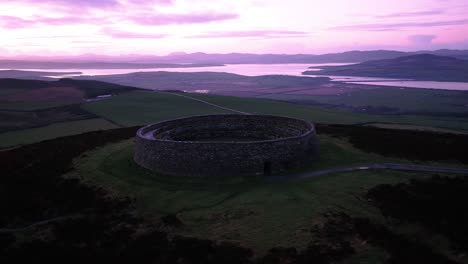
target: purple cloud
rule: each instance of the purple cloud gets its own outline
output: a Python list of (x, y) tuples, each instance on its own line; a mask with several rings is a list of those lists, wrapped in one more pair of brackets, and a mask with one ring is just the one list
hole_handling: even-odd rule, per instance
[(144, 33), (140, 33), (125, 31), (118, 30), (110, 28), (102, 28), (101, 32), (113, 38), (117, 38), (126, 39), (124, 38), (133, 39), (131, 38), (158, 39), (163, 38), (169, 36), (166, 34)]
[[(76, 24), (93, 24), (98, 25), (107, 24), (111, 21), (106, 17), (74, 16), (50, 17), (37, 16), (26, 19), (18, 17), (8, 16), (0, 16), (0, 27), (12, 29), (20, 28), (33, 27), (39, 25), (47, 25), (56, 26)], [(134, 22), (141, 25), (150, 26), (177, 24), (192, 24), (207, 23), (216, 21), (220, 21), (238, 18), (238, 14), (216, 13), (208, 13), (204, 14), (163, 14), (144, 16), (136, 16), (123, 18)]]
[(190, 36), (189, 38), (234, 38), (255, 37), (271, 38), (292, 37), (301, 37), (306, 36), (310, 33), (306, 32), (300, 31), (274, 30), (250, 30), (248, 31), (232, 31), (214, 32), (210, 32), (202, 34)]
[(96, 41), (90, 40), (92, 41), (82, 40), (74, 40), (72, 41), (71, 42), (71, 43), (78, 44), (109, 44), (112, 42), (104, 41)]
[(103, 8), (116, 7), (120, 5), (120, 2), (117, 0), (2, 0), (5, 2), (18, 3), (38, 5), (47, 5), (51, 6), (64, 8), (69, 7), (96, 8)]
[(386, 23), (366, 24), (352, 25), (340, 26), (329, 28), (332, 30), (336, 30), (345, 31), (349, 30), (366, 31), (376, 31), (397, 30), (402, 28), (411, 27), (432, 27), (445, 26), (464, 25), (468, 24), (468, 19), (461, 20), (442, 21), (426, 22), (412, 22), (390, 23)]
[(54, 18), (37, 16), (31, 19), (25, 19), (17, 17), (7, 16), (0, 16), (0, 27), (11, 29), (31, 27), (38, 25), (48, 25), (57, 26), (75, 24), (87, 24), (104, 23), (106, 20), (102, 18), (97, 18), (77, 17), (73, 16), (55, 17)]
[(445, 12), (442, 10), (427, 10), (429, 11), (425, 11), (407, 12), (402, 12), (389, 14), (385, 15), (377, 16), (379, 18), (390, 18), (405, 17), (409, 17), (426, 16), (443, 14)]
[(408, 35), (408, 40), (412, 43), (418, 45), (425, 45), (432, 44), (432, 41), (438, 37), (435, 35), (410, 35), (409, 37)]
[(158, 25), (181, 24), (187, 24), (206, 23), (218, 21), (237, 19), (239, 16), (238, 14), (228, 13), (201, 13), (179, 14), (164, 14), (144, 15), (135, 16), (128, 18), (137, 24), (144, 25)]
[(157, 4), (165, 4), (163, 5), (171, 4), (175, 1), (173, 0), (129, 0), (126, 2), (139, 5)]
[(64, 17), (53, 18), (45, 17), (39, 17), (33, 20), (31, 20), (33, 24), (34, 23), (39, 24), (54, 25), (58, 25), (79, 24), (92, 24), (101, 23), (107, 20), (100, 18), (72, 17), (74, 16), (66, 16)]
[(31, 24), (30, 23), (29, 21), (21, 18), (10, 16), (0, 16), (0, 26), (4, 28), (13, 29), (26, 27)]
[(73, 8), (77, 7), (84, 8), (88, 8), (103, 9), (114, 8), (122, 6), (125, 4), (146, 5), (157, 4), (165, 4), (163, 5), (171, 4), (174, 0), (128, 0), (124, 2), (117, 0), (3, 0), (2, 2), (20, 3), (38, 5), (46, 5), (54, 7), (63, 8)]

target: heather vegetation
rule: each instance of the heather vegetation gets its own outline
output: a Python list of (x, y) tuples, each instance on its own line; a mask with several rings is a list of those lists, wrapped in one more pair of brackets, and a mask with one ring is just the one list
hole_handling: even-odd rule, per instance
[[(0, 152), (0, 159), (5, 177), (1, 177), (1, 189), (0, 248), (2, 261), (65, 261), (69, 263), (108, 261), (127, 263), (136, 261), (166, 263), (290, 263), (326, 263), (344, 261), (348, 263), (466, 263), (466, 242), (462, 234), (466, 227), (464, 202), (466, 191), (466, 177), (431, 177), (430, 173), (367, 172), (338, 174), (281, 184), (265, 183), (258, 179), (240, 179), (206, 185), (202, 180), (185, 181), (175, 178), (173, 183), (134, 166), (128, 151), (116, 151), (122, 146), (131, 146), (131, 141), (109, 145), (94, 152), (87, 152), (95, 147), (133, 137), (136, 128), (131, 127), (60, 138)], [(319, 128), (326, 134), (347, 137), (353, 145), (354, 126), (326, 126)], [(385, 155), (424, 160), (424, 153), (401, 152), (405, 142), (404, 135), (398, 147), (387, 150)], [(325, 146), (338, 144), (343, 151), (360, 151), (331, 136)], [(143, 197), (156, 191), (150, 187), (166, 189), (169, 193), (144, 201)], [(175, 193), (182, 196), (198, 195), (177, 206)], [(82, 170), (84, 165), (100, 159), (97, 170)], [(205, 221), (224, 225), (223, 230), (212, 227), (202, 230)], [(461, 142), (463, 136), (445, 135), (445, 141)], [(370, 129), (366, 134), (379, 137), (384, 129)], [(418, 137), (429, 138), (437, 134), (415, 131)], [(245, 242), (244, 231), (248, 238), (259, 238), (259, 244)], [(227, 237), (215, 237), (220, 230), (232, 232)], [(293, 237), (272, 243), (275, 236)], [(104, 176), (107, 171), (114, 179), (106, 183)], [(190, 201), (206, 202), (209, 207), (203, 204), (189, 205)], [(155, 210), (158, 203), (164, 205), (165, 211)], [(89, 162), (76, 162), (79, 155)], [(429, 236), (437, 236), (438, 240), (421, 239)], [(189, 221), (198, 221), (198, 231)], [(113, 148), (113, 155), (101, 155)], [(383, 149), (388, 147), (384, 144), (379, 146)], [(265, 209), (271, 209), (272, 216)]]

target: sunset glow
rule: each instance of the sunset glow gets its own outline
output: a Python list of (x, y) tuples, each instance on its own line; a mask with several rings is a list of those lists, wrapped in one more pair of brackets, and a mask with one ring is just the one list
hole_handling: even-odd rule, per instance
[(0, 28), (1, 40), (0, 51), (3, 56), (16, 55), (72, 55), (92, 53), (113, 55), (134, 54), (153, 54), (161, 55), (177, 51), (218, 53), (239, 52), (264, 53), (323, 53), (359, 49), (363, 50), (378, 49), (413, 50), (450, 48), (455, 49), (468, 48), (468, 3), (464, 0), (332, 0), (322, 1), (300, 0), (240, 0), (236, 1), (214, 0), (29, 0), (1, 0), (0, 5)]

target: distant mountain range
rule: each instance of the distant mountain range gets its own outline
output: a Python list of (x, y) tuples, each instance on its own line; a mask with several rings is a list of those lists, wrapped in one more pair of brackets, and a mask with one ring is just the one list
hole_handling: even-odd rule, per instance
[(53, 61), (49, 61), (19, 60), (0, 60), (0, 69), (137, 69), (160, 68), (182, 68), (201, 67), (220, 66), (224, 66), (223, 64), (207, 63), (190, 63), (186, 64), (166, 63), (140, 63), (118, 62), (83, 62)]
[(0, 57), (0, 68), (7, 69), (58, 69), (89, 68), (105, 68), (109, 69), (128, 68), (162, 68), (216, 66), (226, 64), (271, 64), (294, 63), (314, 64), (315, 63), (356, 63), (374, 60), (391, 59), (404, 56), (423, 54), (428, 54), (440, 56), (447, 56), (461, 59), (468, 60), (468, 50), (446, 50), (426, 51), (406, 52), (386, 50), (376, 50), (372, 51), (351, 51), (340, 53), (333, 53), (317, 55), (309, 54), (297, 54), (293, 55), (285, 54), (260, 54), (238, 53), (221, 54), (197, 53), (187, 53), (179, 52), (170, 54), (165, 56), (143, 55), (107, 56), (90, 54), (77, 56), (43, 57), (39, 56), (33, 57)]
[(451, 81), (468, 82), (468, 60), (463, 60), (451, 57), (443, 56), (439, 56), (428, 54), (421, 54), (417, 55), (406, 56), (390, 59), (369, 61), (358, 64), (339, 66), (326, 66), (320, 71), (307, 71), (302, 74), (309, 75), (326, 75), (349, 76), (376, 77), (407, 79), (434, 81)]
[(175, 63), (189, 62), (194, 63), (212, 63), (235, 64), (270, 64), (293, 63), (355, 63), (373, 60), (390, 59), (404, 56), (420, 54), (429, 54), (441, 56), (448, 56), (468, 60), (468, 50), (444, 50), (428, 51), (406, 52), (386, 50), (376, 50), (372, 51), (351, 51), (340, 53), (332, 53), (319, 55), (307, 54), (285, 55), (287, 54), (245, 54), (241, 53), (221, 54), (192, 53), (190, 54), (172, 54), (162, 57), (152, 59), (166, 60)]

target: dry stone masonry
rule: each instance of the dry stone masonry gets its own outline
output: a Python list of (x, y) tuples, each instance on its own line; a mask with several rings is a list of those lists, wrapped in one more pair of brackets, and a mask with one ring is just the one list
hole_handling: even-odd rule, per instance
[(227, 176), (272, 175), (304, 166), (306, 162), (310, 162), (317, 154), (318, 145), (314, 125), (305, 121), (286, 117), (263, 115), (231, 115), (215, 115), (197, 116), (160, 122), (146, 126), (138, 130), (136, 137), (135, 162), (141, 166), (166, 175), (183, 176), (214, 176), (218, 177)]

